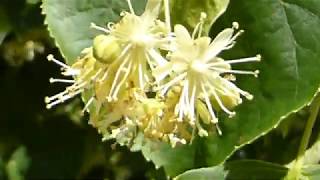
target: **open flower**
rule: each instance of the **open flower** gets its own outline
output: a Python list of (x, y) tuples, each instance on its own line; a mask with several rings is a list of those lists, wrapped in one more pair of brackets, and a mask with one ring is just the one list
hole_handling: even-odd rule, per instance
[[(215, 124), (220, 135), (216, 113), (221, 110), (232, 116), (236, 114), (231, 109), (241, 103), (243, 96), (249, 99), (254, 98), (251, 94), (237, 87), (233, 82), (236, 74), (247, 74), (257, 76), (259, 72), (253, 71), (233, 70), (231, 64), (260, 61), (260, 55), (253, 57), (230, 60), (225, 60), (218, 56), (223, 51), (232, 48), (236, 39), (243, 31), (237, 31), (239, 24), (233, 22), (233, 27), (223, 30), (214, 40), (202, 35), (203, 23), (206, 15), (201, 13), (201, 21), (195, 28), (191, 36), (186, 28), (181, 25), (176, 25), (172, 34), (171, 29), (169, 7), (169, 0), (148, 0), (144, 13), (136, 15), (129, 0), (127, 0), (130, 11), (121, 13), (122, 19), (117, 23), (109, 23), (107, 29), (92, 24), (92, 27), (105, 32), (95, 37), (92, 47), (85, 49), (73, 65), (69, 66), (55, 59), (51, 54), (47, 59), (54, 62), (62, 67), (62, 75), (72, 77), (72, 79), (50, 79), (51, 82), (61, 82), (70, 84), (63, 92), (45, 99), (48, 108), (52, 107), (82, 93), (87, 102), (83, 110), (90, 113), (90, 123), (103, 135), (104, 139), (116, 139), (118, 143), (127, 145), (132, 143), (137, 134), (143, 133), (145, 138), (170, 142), (173, 147), (179, 144), (185, 144), (192, 141), (196, 132), (201, 136), (208, 136), (208, 125)], [(163, 1), (165, 9), (165, 22), (160, 21), (158, 17)], [(167, 57), (169, 61), (161, 55), (168, 52)]]
[(99, 35), (94, 40), (92, 48), (88, 48), (82, 53), (84, 57), (80, 57), (71, 67), (57, 60), (50, 54), (47, 59), (56, 63), (62, 67), (63, 75), (72, 77), (75, 79), (51, 79), (51, 82), (60, 82), (73, 84), (64, 91), (51, 97), (46, 97), (47, 108), (50, 108), (71, 98), (83, 92), (84, 90), (89, 89), (94, 93), (85, 108), (86, 110), (93, 100), (96, 99), (102, 104), (105, 99), (113, 102), (117, 100), (120, 92), (124, 92), (129, 88), (140, 88), (143, 92), (152, 82), (152, 73), (149, 71), (160, 64), (167, 62), (160, 54), (159, 49), (167, 49), (169, 40), (169, 29), (168, 25), (157, 19), (161, 6), (162, 0), (148, 0), (144, 13), (139, 16), (134, 13), (130, 0), (128, 1), (130, 12), (123, 12), (121, 15), (123, 16), (119, 23), (109, 23), (108, 28), (105, 29), (92, 24), (94, 28), (104, 31), (107, 35)]
[(137, 87), (144, 91), (152, 82), (152, 75), (149, 69), (153, 70), (156, 66), (165, 64), (167, 62), (160, 54), (159, 50), (168, 48), (168, 43), (170, 39), (169, 32), (170, 31), (165, 23), (157, 19), (160, 11), (162, 0), (148, 0), (144, 13), (140, 16), (136, 15), (131, 5), (130, 0), (128, 1), (130, 12), (123, 12), (121, 15), (123, 16), (119, 23), (114, 24), (109, 22), (107, 30), (93, 24), (92, 27), (102, 30), (107, 33), (107, 36), (112, 36), (112, 38), (105, 38), (108, 43), (111, 39), (117, 43), (120, 49), (120, 51), (116, 59), (110, 64), (110, 69), (116, 70), (108, 97), (109, 101), (116, 101), (118, 98), (119, 91), (126, 86)]
[(231, 60), (225, 60), (217, 56), (223, 51), (232, 48), (235, 43), (235, 40), (243, 31), (234, 32), (238, 29), (238, 23), (233, 23), (233, 28), (228, 28), (219, 33), (213, 41), (208, 37), (201, 37), (201, 31), (202, 23), (201, 21), (192, 36), (189, 33), (186, 28), (181, 25), (176, 25), (174, 30), (175, 34), (175, 50), (168, 55), (170, 61), (155, 70), (155, 75), (159, 84), (164, 80), (169, 79), (169, 81), (157, 88), (161, 91), (161, 95), (165, 95), (172, 86), (177, 85), (181, 86), (180, 98), (175, 108), (175, 113), (179, 121), (183, 121), (184, 119), (188, 119), (191, 125), (196, 125), (197, 115), (197, 104), (201, 103), (205, 104), (210, 116), (211, 123), (218, 124), (218, 120), (212, 102), (216, 102), (220, 109), (231, 116), (236, 114), (228, 108), (226, 104), (225, 99), (233, 101), (233, 106), (240, 104), (242, 102), (241, 95), (249, 99), (254, 98), (251, 94), (238, 88), (232, 81), (233, 74), (247, 74), (257, 76), (259, 72), (255, 71), (232, 70), (230, 65), (237, 63), (260, 61), (260, 54), (254, 57)]
[[(105, 65), (101, 64), (101, 66), (97, 65), (96, 59), (92, 56), (92, 48), (87, 48), (82, 51), (82, 54), (72, 66), (67, 65), (56, 59), (51, 55), (47, 56), (48, 61), (52, 61), (61, 66), (63, 76), (74, 78), (75, 79), (59, 79), (51, 78), (49, 83), (62, 83), (71, 84), (64, 91), (50, 97), (46, 97), (45, 100), (48, 109), (49, 109), (56, 105), (64, 102), (80, 94), (86, 90), (92, 89), (94, 85), (96, 80), (102, 76)], [(83, 111), (85, 111), (92, 102), (93, 98), (91, 98), (88, 102)]]

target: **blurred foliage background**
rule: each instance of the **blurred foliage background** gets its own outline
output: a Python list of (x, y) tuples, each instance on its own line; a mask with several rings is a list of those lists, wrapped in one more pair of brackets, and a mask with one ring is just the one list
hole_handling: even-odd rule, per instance
[[(82, 116), (81, 111), (83, 105), (79, 97), (52, 110), (45, 110), (44, 97), (62, 90), (63, 86), (49, 84), (49, 77), (59, 77), (59, 67), (52, 63), (48, 63), (46, 59), (47, 54), (52, 53), (57, 57), (62, 58), (43, 24), (44, 17), (41, 15), (40, 0), (1, 0), (0, 6), (0, 114), (0, 179), (18, 180), (27, 179), (111, 179), (119, 180), (132, 179), (166, 179), (163, 169), (155, 169), (154, 165), (146, 161), (140, 153), (129, 152), (126, 148), (120, 147), (111, 142), (102, 142), (100, 137), (95, 130), (88, 125), (86, 116)], [(266, 161), (284, 165), (290, 163), (296, 156), (301, 136), (309, 113), (307, 108), (292, 115), (281, 123), (279, 127), (253, 143), (244, 147), (236, 152), (229, 160), (253, 159)], [(314, 143), (319, 131), (319, 119), (312, 137)]]

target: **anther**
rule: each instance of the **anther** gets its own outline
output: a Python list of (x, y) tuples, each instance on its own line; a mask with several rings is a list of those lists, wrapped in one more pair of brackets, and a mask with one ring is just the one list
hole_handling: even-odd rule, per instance
[(255, 97), (249, 93), (247, 93), (243, 95), (249, 100), (251, 100)]
[(233, 22), (232, 25), (233, 28), (235, 29), (239, 29), (239, 23), (237, 22)]
[(44, 102), (45, 100), (46, 105), (48, 102), (49, 104), (51, 100), (50, 99), (48, 96), (46, 96)]
[(51, 54), (50, 53), (47, 57), (48, 62), (49, 61), (52, 61), (57, 64), (66, 69), (70, 69), (71, 68), (67, 65), (61, 62), (54, 58), (55, 57)]
[(70, 84), (75, 83), (75, 80), (60, 79), (58, 79), (50, 78), (49, 81), (51, 83), (61, 82), (62, 83), (72, 83)]
[(260, 62), (262, 58), (260, 54), (258, 54), (257, 56), (256, 54), (257, 61)]
[(207, 17), (207, 14), (205, 12), (201, 12), (200, 21), (204, 21)]
[(222, 134), (222, 132), (218, 124), (216, 122), (215, 127), (216, 125), (216, 129), (220, 137)]
[(259, 70), (255, 70), (254, 72), (254, 76), (257, 78), (260, 72)]
[(106, 29), (102, 27), (98, 26), (94, 23), (93, 22), (90, 24), (90, 28), (92, 28), (106, 33), (110, 33), (111, 32)]
[(236, 113), (237, 112), (232, 112), (229, 114), (229, 118), (231, 118), (235, 117)]

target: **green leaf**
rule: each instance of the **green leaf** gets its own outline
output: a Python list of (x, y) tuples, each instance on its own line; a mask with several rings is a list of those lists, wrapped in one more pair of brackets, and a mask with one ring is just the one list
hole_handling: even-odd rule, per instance
[[(228, 10), (216, 23), (213, 27), (212, 34), (216, 34), (226, 27), (230, 27), (233, 21), (239, 22), (240, 26), (246, 30), (242, 37), (238, 38), (236, 46), (222, 55), (227, 59), (252, 56), (258, 53), (262, 55), (263, 59), (259, 64), (245, 64), (234, 67), (237, 69), (260, 69), (260, 77), (256, 78), (245, 76), (237, 76), (237, 84), (240, 88), (248, 91), (254, 94), (255, 98), (251, 101), (244, 101), (243, 104), (236, 108), (237, 115), (232, 119), (220, 117), (220, 125), (223, 133), (222, 136), (212, 135), (207, 138), (202, 138), (201, 143), (194, 147), (196, 152), (201, 151), (201, 157), (196, 153), (194, 157), (183, 154), (179, 154), (179, 156), (191, 159), (189, 164), (183, 164), (187, 169), (195, 165), (194, 160), (204, 160), (203, 166), (214, 166), (223, 162), (234, 152), (241, 147), (253, 141), (276, 127), (285, 118), (292, 113), (301, 109), (311, 102), (319, 87), (320, 79), (318, 75), (320, 64), (320, 28), (315, 28), (320, 26), (320, 5), (317, 0), (297, 0), (293, 1), (263, 0), (256, 1), (239, 0), (230, 2)], [(167, 154), (162, 159), (166, 158), (166, 162), (165, 166), (174, 166), (175, 161), (168, 158), (174, 156), (174, 151), (167, 150)]]
[[(91, 46), (92, 40), (99, 32), (90, 28), (90, 23), (94, 23), (101, 26), (105, 26), (109, 22), (118, 22), (121, 11), (128, 9), (126, 0), (55, 0), (44, 0), (42, 6), (43, 12), (46, 16), (45, 22), (48, 26), (51, 36), (55, 39), (56, 43), (68, 64), (72, 64), (76, 58), (84, 48)], [(137, 0), (133, 4), (138, 13), (144, 8), (145, 0)]]
[(195, 157), (195, 146), (185, 146), (173, 148), (171, 148), (171, 145), (165, 143), (161, 143), (153, 142), (147, 140), (146, 144), (144, 144), (141, 148), (141, 150), (144, 156), (148, 161), (151, 160), (155, 165), (157, 169), (163, 166), (168, 176), (175, 176), (182, 172), (183, 172), (194, 167), (194, 161), (191, 157)]
[(320, 66), (320, 53), (319, 49), (320, 45), (320, 28), (309, 28), (312, 27), (320, 27), (320, 5), (317, 0), (288, 0), (284, 1), (272, 0), (265, 0), (253, 1), (239, 0), (230, 2), (229, 10), (214, 27), (214, 32), (220, 31), (222, 26), (230, 26), (233, 21), (237, 21), (246, 31), (242, 37), (237, 40), (238, 43), (236, 47), (228, 51), (230, 53), (224, 55), (228, 58), (233, 58), (251, 56), (257, 53), (261, 53), (263, 60), (259, 65), (251, 64), (253, 65), (245, 64), (234, 69), (259, 69), (261, 73), (257, 79), (243, 76), (238, 76), (238, 85), (243, 89), (253, 93), (255, 97), (253, 101), (246, 101), (236, 109), (237, 115), (232, 119), (221, 119), (221, 123), (223, 135), (221, 137), (217, 136), (210, 136), (203, 146), (207, 152), (206, 159), (208, 165), (215, 165), (220, 163), (230, 156), (234, 151), (258, 138), (277, 126), (279, 122), (290, 114), (306, 106), (312, 99), (319, 88), (320, 78), (317, 74)]
[(272, 180), (278, 180), (283, 178), (287, 173), (288, 169), (280, 165), (262, 161), (252, 160), (237, 160), (239, 161), (227, 162), (226, 164), (226, 168), (228, 171), (227, 179), (229, 180), (244, 179), (252, 180), (250, 179), (259, 180), (265, 179)]
[(175, 180), (213, 180), (221, 180), (225, 179), (227, 173), (224, 171), (224, 167), (221, 165), (219, 166), (218, 166), (206, 168), (195, 169), (187, 171), (184, 173), (176, 177)]
[(207, 18), (204, 27), (204, 34), (208, 34), (210, 29), (212, 25), (217, 19), (220, 16), (225, 12), (229, 3), (229, 0), (187, 0), (189, 1), (183, 0), (175, 0), (173, 1), (172, 2), (172, 13), (171, 11), (172, 19), (174, 24), (182, 24), (188, 28), (192, 31), (194, 27), (198, 24), (201, 16), (201, 12), (203, 12), (207, 14)]
[(10, 159), (7, 163), (6, 167), (7, 175), (9, 180), (23, 180), (31, 162), (31, 161), (27, 153), (27, 151), (25, 147), (23, 145), (15, 150)]

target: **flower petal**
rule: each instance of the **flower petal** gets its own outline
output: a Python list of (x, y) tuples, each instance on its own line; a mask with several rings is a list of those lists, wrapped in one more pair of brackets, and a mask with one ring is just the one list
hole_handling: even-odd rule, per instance
[(146, 22), (152, 22), (157, 19), (157, 18), (159, 14), (162, 1), (163, 0), (148, 0), (145, 8), (145, 12), (143, 13), (141, 17), (146, 20), (144, 21)]
[(234, 29), (232, 28), (228, 28), (219, 33), (216, 37), (212, 42), (209, 47), (209, 49), (205, 59), (204, 59), (206, 62), (217, 56), (221, 51), (225, 50), (225, 48), (229, 46), (231, 42), (230, 41), (232, 38), (234, 31)]

